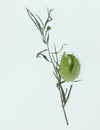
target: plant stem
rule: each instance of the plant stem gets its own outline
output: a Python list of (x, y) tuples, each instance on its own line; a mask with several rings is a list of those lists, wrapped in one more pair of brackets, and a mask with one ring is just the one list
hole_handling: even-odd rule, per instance
[[(57, 52), (55, 44), (54, 46), (54, 53), (53, 53), (51, 51), (49, 45), (49, 31), (51, 28), (51, 27), (47, 25), (52, 19), (52, 16), (51, 18), (50, 14), (53, 9), (49, 10), (48, 11), (48, 15), (47, 19), (45, 23), (43, 23), (41, 19), (37, 14), (36, 16), (31, 13), (30, 10), (29, 11), (26, 7), (27, 11), (27, 12), (29, 16), (34, 23), (37, 28), (40, 32), (42, 37), (43, 43), (45, 43), (47, 46), (48, 47), (44, 50), (38, 53), (37, 52), (37, 57), (39, 57), (39, 55), (42, 55), (44, 59), (47, 59), (45, 60), (49, 61), (47, 57), (41, 53), (43, 53), (43, 52), (47, 51), (48, 53), (49, 58), (54, 70), (54, 72), (53, 73), (57, 80), (57, 84), (56, 85), (59, 90), (61, 100), (62, 108), (64, 113), (65, 121), (66, 119), (66, 124), (69, 125), (65, 109), (65, 106), (69, 98), (71, 92), (72, 86), (71, 84), (68, 94), (65, 93), (63, 87), (62, 88), (62, 83), (66, 82), (65, 81), (61, 81), (61, 77), (59, 73), (59, 66), (58, 53), (60, 53), (62, 51), (63, 47), (65, 44), (63, 45), (62, 46), (60, 50), (58, 51)], [(53, 55), (54, 54), (55, 54), (55, 56)]]
[(49, 57), (53, 66), (54, 70), (57, 76), (57, 72), (55, 64), (51, 56), (51, 54), (49, 46), (49, 42), (46, 41), (47, 45), (47, 49)]
[[(55, 64), (57, 65), (58, 61), (57, 53), (56, 48), (55, 46), (54, 46), (56, 58), (57, 62), (53, 61), (51, 54), (51, 52), (49, 46), (49, 41), (46, 40), (47, 48), (48, 54), (54, 69), (56, 75), (58, 80), (58, 82), (57, 86), (59, 90), (60, 94), (60, 95), (62, 106), (63, 111), (66, 122), (67, 125), (69, 125), (69, 124), (66, 113), (65, 108), (64, 98), (62, 93), (63, 89), (61, 85), (61, 81), (60, 83), (61, 78), (60, 75), (57, 75), (58, 72), (57, 72)], [(69, 96), (71, 94), (67, 95)], [(70, 97), (66, 97), (68, 98)]]
[(63, 105), (63, 100), (61, 86), (62, 88), (61, 84), (58, 85), (57, 83), (57, 86), (59, 90), (61, 100), (63, 112), (64, 112), (64, 116), (66, 121), (66, 124), (69, 125), (66, 113), (64, 103)]
[(69, 125), (67, 117), (65, 110), (65, 107), (62, 105), (63, 110), (65, 118), (67, 125)]
[[(66, 113), (64, 105), (65, 106), (65, 104), (63, 104), (63, 101), (62, 90), (61, 91), (62, 87), (60, 83), (58, 83), (60, 84), (56, 86), (59, 88), (59, 89), (61, 101), (64, 114), (65, 120), (66, 120), (66, 124), (69, 125)], [(49, 56), (54, 69), (56, 73), (57, 74), (56, 70), (55, 65), (51, 56), (49, 45), (49, 43), (47, 43), (47, 47), (48, 53)], [(56, 53), (56, 58), (58, 58), (57, 55)], [(57, 80), (60, 80), (60, 76), (59, 79)], [(56, 51), (56, 50), (55, 49), (55, 51)]]

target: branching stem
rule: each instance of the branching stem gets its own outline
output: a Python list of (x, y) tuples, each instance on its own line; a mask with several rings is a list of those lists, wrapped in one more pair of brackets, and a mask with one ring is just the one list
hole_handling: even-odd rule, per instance
[(69, 98), (71, 92), (72, 86), (72, 84), (69, 90), (68, 94), (64, 92), (64, 90), (62, 86), (62, 84), (66, 81), (61, 81), (61, 77), (59, 73), (58, 53), (60, 53), (62, 51), (63, 47), (66, 44), (62, 45), (62, 48), (58, 51), (57, 52), (55, 44), (54, 46), (54, 53), (51, 53), (49, 45), (49, 31), (51, 28), (52, 27), (48, 26), (48, 23), (52, 20), (52, 16), (51, 18), (50, 14), (53, 9), (49, 10), (48, 11), (48, 16), (45, 23), (43, 23), (41, 19), (38, 15), (33, 15), (26, 7), (27, 11), (27, 12), (29, 16), (34, 23), (37, 28), (40, 32), (42, 37), (43, 43), (47, 45), (46, 46), (47, 48), (42, 51), (38, 53), (37, 52), (37, 56), (38, 58), (41, 54), (45, 60), (49, 61), (46, 55), (42, 54), (46, 51), (48, 52), (49, 60), (50, 58), (50, 63), (52, 63), (54, 70), (54, 76), (56, 77), (57, 81), (57, 85), (56, 85), (59, 91), (61, 100), (62, 107), (64, 114), (67, 126), (68, 125), (69, 125), (65, 109), (65, 106)]

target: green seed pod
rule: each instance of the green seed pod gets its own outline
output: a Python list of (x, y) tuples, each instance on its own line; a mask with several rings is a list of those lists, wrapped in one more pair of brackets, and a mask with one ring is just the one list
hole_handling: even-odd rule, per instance
[(65, 81), (69, 82), (75, 80), (78, 76), (80, 72), (80, 64), (77, 58), (72, 54), (68, 54), (64, 53), (61, 59), (60, 66), (59, 67), (59, 71), (61, 78)]

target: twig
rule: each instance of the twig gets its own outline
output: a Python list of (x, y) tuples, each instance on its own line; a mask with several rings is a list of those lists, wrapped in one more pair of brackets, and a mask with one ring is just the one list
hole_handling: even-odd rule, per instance
[(57, 86), (59, 90), (61, 100), (63, 112), (64, 112), (64, 116), (66, 121), (66, 124), (69, 125), (69, 124), (66, 113), (65, 108), (63, 101), (62, 91), (61, 87), (63, 87), (59, 84), (57, 84)]
[[(26, 8), (27, 10), (27, 12), (29, 16), (34, 23), (37, 28), (40, 32), (42, 37), (43, 43), (47, 44), (46, 45), (46, 49), (43, 49), (45, 50), (39, 52), (38, 54), (37, 52), (37, 56), (38, 58), (41, 54), (42, 56), (45, 60), (49, 61), (47, 57), (48, 56), (46, 56), (43, 54), (46, 50), (48, 53), (49, 58), (50, 60), (50, 64), (51, 62), (54, 69), (54, 72), (53, 73), (57, 80), (57, 82), (56, 86), (57, 86), (59, 90), (60, 96), (62, 107), (64, 113), (65, 121), (66, 119), (66, 124), (69, 125), (69, 124), (66, 113), (65, 108), (65, 106), (69, 98), (71, 92), (72, 86), (71, 84), (68, 94), (65, 93), (63, 87), (62, 88), (62, 83), (66, 82), (65, 81), (61, 81), (61, 77), (59, 73), (58, 53), (60, 53), (62, 50), (65, 44), (64, 43), (59, 51), (56, 50), (56, 46), (54, 44), (54, 53), (51, 53), (51, 51), (49, 45), (49, 31), (51, 28), (52, 27), (48, 26), (48, 24), (52, 19), (52, 17), (50, 15), (53, 9), (49, 10), (47, 10), (48, 12), (48, 16), (45, 23), (42, 22), (41, 18), (37, 15), (35, 14), (34, 16), (30, 11), (30, 10)], [(66, 96), (67, 94), (67, 98)]]

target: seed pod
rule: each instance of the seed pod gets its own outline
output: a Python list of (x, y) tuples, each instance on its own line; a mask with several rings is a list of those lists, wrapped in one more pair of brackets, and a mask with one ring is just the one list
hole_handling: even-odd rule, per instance
[(59, 71), (61, 78), (65, 81), (69, 82), (75, 80), (78, 76), (80, 72), (80, 64), (78, 59), (72, 54), (68, 54), (64, 53), (61, 59), (60, 66), (59, 67)]

